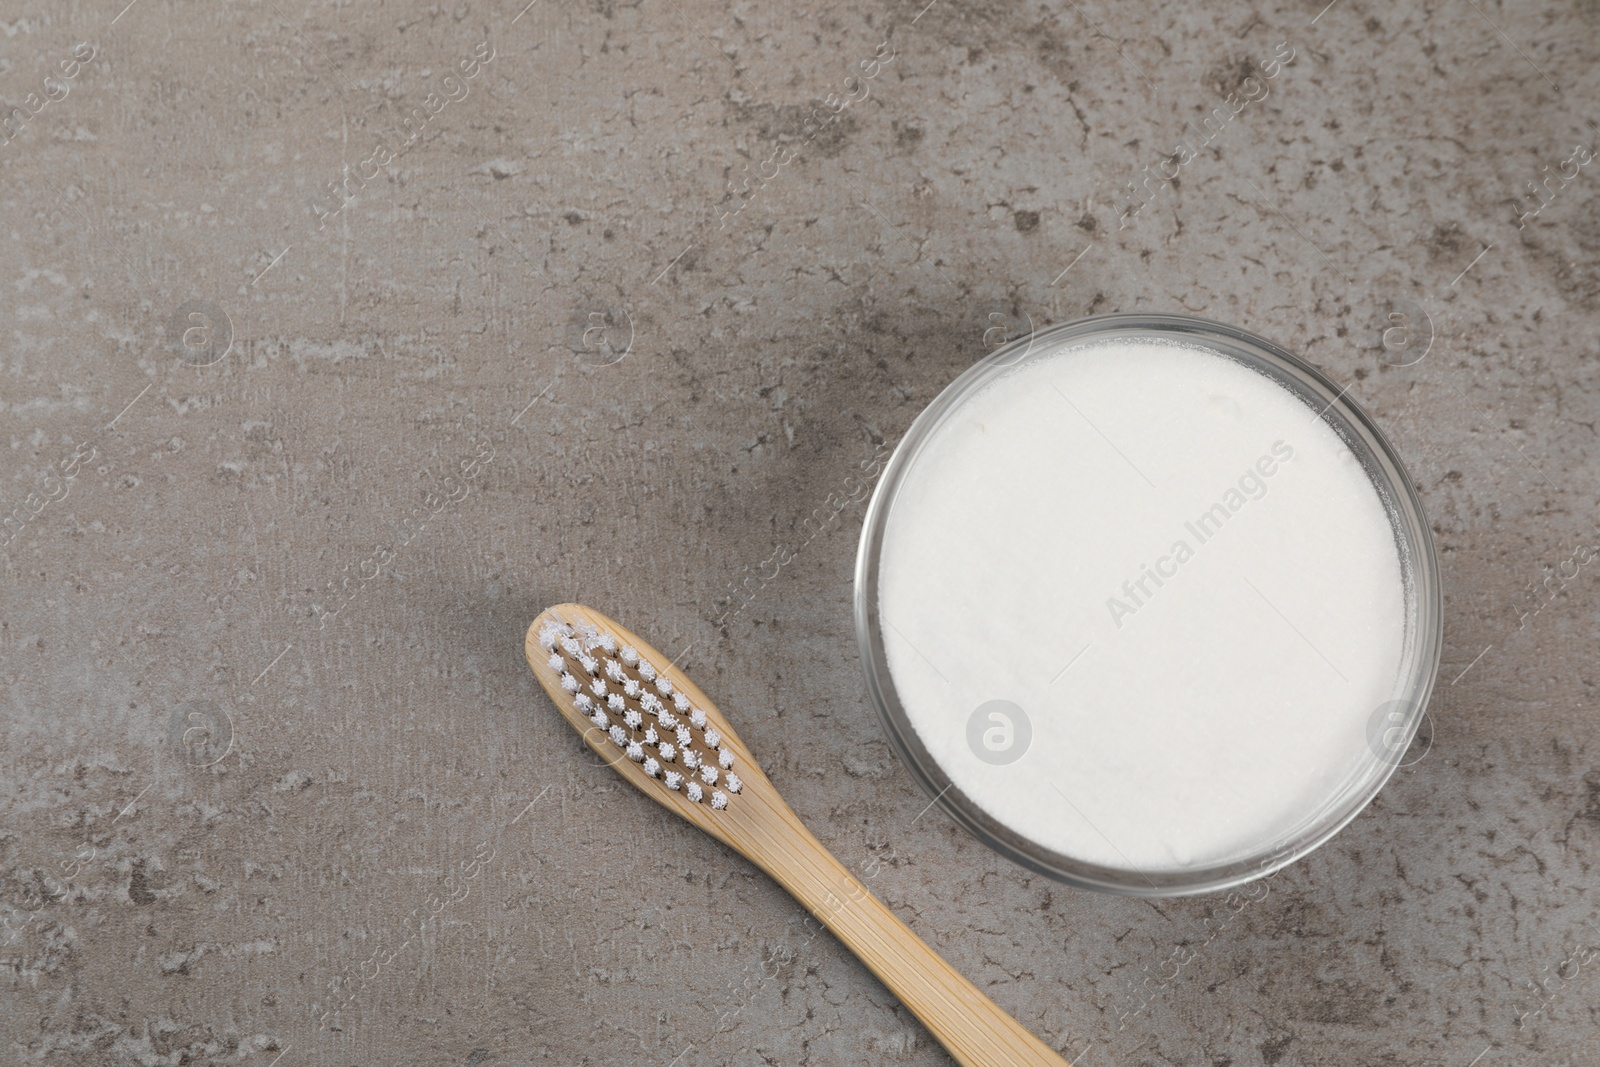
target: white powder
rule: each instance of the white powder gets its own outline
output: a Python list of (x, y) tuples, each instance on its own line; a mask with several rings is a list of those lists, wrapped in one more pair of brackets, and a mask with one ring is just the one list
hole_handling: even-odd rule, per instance
[[(1367, 736), (1372, 712), (1397, 694), (1407, 619), (1402, 567), (1389, 517), (1374, 485), (1337, 434), (1312, 409), (1270, 378), (1208, 350), (1148, 340), (1069, 346), (1022, 364), (961, 405), (923, 446), (888, 513), (881, 556), (879, 608), (892, 683), (921, 742), (957, 787), (992, 817), (1040, 845), (1088, 863), (1149, 874), (1212, 866), (1257, 854), (1308, 822), (1375, 758)], [(975, 708), (997, 699), (1020, 706), (1032, 731), (1023, 756), (999, 765), (978, 758), (968, 736)], [(997, 725), (990, 748), (1018, 741)]]

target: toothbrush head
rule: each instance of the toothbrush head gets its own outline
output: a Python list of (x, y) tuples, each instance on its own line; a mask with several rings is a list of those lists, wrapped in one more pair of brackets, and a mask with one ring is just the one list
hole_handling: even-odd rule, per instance
[(661, 653), (606, 616), (580, 605), (564, 604), (543, 611), (526, 632), (526, 655), (536, 677), (574, 728), (607, 763), (661, 803), (725, 841), (732, 829), (726, 822), (753, 801), (750, 788), (770, 785), (719, 711), (699, 689)]

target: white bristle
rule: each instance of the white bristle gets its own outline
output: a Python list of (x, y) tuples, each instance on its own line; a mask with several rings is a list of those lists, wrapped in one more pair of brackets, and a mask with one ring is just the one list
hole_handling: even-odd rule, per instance
[[(714, 811), (727, 810), (732, 795), (742, 793), (745, 784), (733, 770), (736, 758), (704, 710), (694, 706), (689, 695), (677, 689), (667, 674), (643, 657), (637, 649), (585, 622), (572, 625), (547, 621), (539, 631), (538, 642), (549, 654), (547, 663), (581, 712), (650, 777), (661, 781), (669, 790), (682, 792), (692, 803), (708, 802)], [(692, 746), (699, 734), (707, 751), (703, 754)]]
[(539, 643), (547, 650), (553, 650), (558, 639), (565, 635), (565, 627), (553, 621), (546, 621), (541, 628), (538, 639)]

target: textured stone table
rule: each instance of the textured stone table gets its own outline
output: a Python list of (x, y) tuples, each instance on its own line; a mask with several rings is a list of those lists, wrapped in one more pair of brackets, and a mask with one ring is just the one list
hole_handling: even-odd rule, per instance
[[(657, 639), (731, 713), (797, 812), (939, 951), (1045, 1039), (1084, 1065), (1600, 1064), (1599, 772), (1596, 747), (1597, 327), (1597, 14), (1582, 5), (1302, 3), (1271, 6), (848, 2), (808, 7), (659, 0), (625, 3), (11, 0), (0, 18), (0, 200), (2, 612), (0, 616), (0, 1058), (9, 1063), (124, 1065), (941, 1064), (950, 1061), (868, 973), (751, 866), (630, 792), (556, 717), (521, 660), (523, 627), (546, 603), (581, 598)], [(1446, 585), (1447, 643), (1428, 734), (1367, 813), (1246, 906), (1219, 896), (1150, 902), (1084, 893), (1024, 873), (963, 834), (911, 783), (866, 706), (848, 607), (862, 504), (845, 487), (958, 372), (1015, 331), (1111, 310), (1182, 310), (1245, 326), (1306, 354), (1372, 413), (1409, 463), (1435, 527)]]

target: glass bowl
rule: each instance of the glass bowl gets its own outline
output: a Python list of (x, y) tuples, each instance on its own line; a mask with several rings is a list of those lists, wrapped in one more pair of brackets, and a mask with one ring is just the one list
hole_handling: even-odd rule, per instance
[[(1418, 497), (1396, 454), (1372, 421), (1326, 376), (1274, 343), (1238, 328), (1184, 315), (1112, 314), (1056, 325), (1005, 345), (963, 372), (918, 416), (893, 453), (868, 505), (857, 558), (854, 604), (856, 628), (869, 696), (895, 748), (920, 785), (953, 819), (994, 850), (1029, 869), (1078, 887), (1137, 896), (1171, 896), (1227, 889), (1266, 875), (1313, 851), (1351, 821), (1389, 779), (1420, 726), (1435, 679), (1442, 640), (1442, 609), (1437, 558)], [(1270, 378), (1307, 406), (1309, 419), (1319, 419), (1336, 433), (1372, 483), (1390, 520), (1404, 586), (1404, 645), (1392, 698), (1376, 708), (1367, 726), (1369, 752), (1309, 810), (1292, 812), (1289, 825), (1218, 860), (1164, 871), (1098, 863), (1052, 850), (997, 819), (965, 793), (931, 754), (909, 719), (889, 665), (879, 599), (886, 530), (907, 477), (925, 448), (979, 391), (1027, 364), (1088, 342), (1147, 339), (1209, 349)]]

